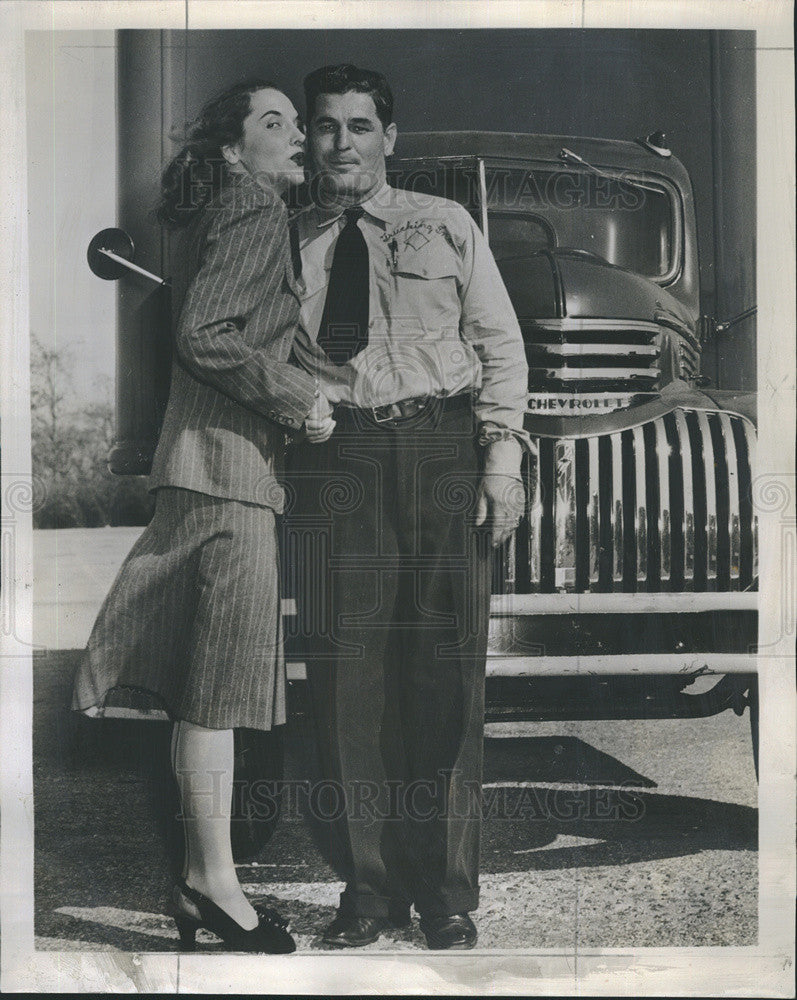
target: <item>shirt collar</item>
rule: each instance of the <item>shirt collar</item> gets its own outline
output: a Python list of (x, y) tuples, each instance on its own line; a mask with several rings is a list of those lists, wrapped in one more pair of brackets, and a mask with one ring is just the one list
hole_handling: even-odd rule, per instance
[[(364, 212), (384, 223), (390, 222), (395, 212), (398, 207), (395, 202), (396, 190), (385, 182), (369, 199), (360, 204)], [(324, 229), (343, 216), (343, 209), (334, 209), (326, 210), (316, 207), (318, 217), (317, 228)]]

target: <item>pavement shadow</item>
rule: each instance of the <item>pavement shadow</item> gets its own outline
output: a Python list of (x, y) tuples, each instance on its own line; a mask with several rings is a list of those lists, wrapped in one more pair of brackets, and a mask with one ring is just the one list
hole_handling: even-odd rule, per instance
[[(88, 909), (85, 913), (68, 913), (56, 911), (47, 921), (46, 936), (54, 939), (88, 943), (100, 949), (115, 949), (128, 952), (176, 951), (178, 947), (178, 937), (175, 925), (166, 918), (159, 919), (153, 914), (152, 921), (158, 920), (158, 928), (137, 930), (127, 926), (115, 926), (101, 918), (105, 915), (101, 909), (95, 917)], [(121, 911), (120, 915), (123, 919), (126, 911)], [(37, 934), (44, 933), (37, 927)]]
[(486, 830), (483, 869), (488, 872), (542, 870), (624, 863), (690, 855), (709, 850), (756, 851), (758, 844), (758, 812), (752, 807), (695, 797), (664, 795), (650, 791), (657, 783), (576, 737), (574, 736), (486, 738), (483, 808)]
[[(169, 770), (169, 723), (86, 719), (68, 708), (80, 651), (58, 651), (34, 659), (34, 762), (36, 933), (44, 937), (82, 941), (98, 946), (152, 951), (172, 949), (171, 930), (146, 923), (164, 913), (181, 842), (174, 785)], [(486, 739), (482, 872), (541, 871), (628, 863), (692, 855), (706, 850), (755, 851), (757, 847), (757, 812), (754, 808), (702, 798), (656, 794), (653, 780), (573, 736)], [(287, 816), (261, 854), (271, 865), (259, 870), (266, 890), (270, 879), (330, 883), (338, 872), (328, 824), (305, 816)], [(286, 779), (311, 782), (318, 775), (310, 725), (301, 719), (287, 728)], [(298, 934), (311, 936), (332, 917), (332, 908), (292, 899), (288, 905)], [(138, 915), (143, 924), (119, 929), (91, 916), (106, 907)], [(408, 929), (406, 941), (416, 940), (417, 931)]]
[(750, 807), (691, 797), (651, 794), (629, 789), (554, 789), (533, 786), (485, 791), (484, 806), (487, 819), (482, 869), (486, 872), (519, 871), (547, 871), (579, 867), (622, 864), (691, 855), (706, 851), (757, 851), (758, 841), (757, 810)]
[(72, 682), (82, 650), (55, 651), (34, 657), (33, 769), (35, 814), (34, 867), (37, 935), (78, 940), (113, 947), (123, 938), (129, 947), (158, 949), (158, 938), (103, 925), (94, 926), (88, 915), (78, 918), (61, 911), (65, 907), (88, 911), (99, 905), (142, 914), (163, 914), (183, 836), (176, 821), (177, 799), (169, 763), (170, 724), (165, 722), (91, 719), (70, 710)]
[[(482, 811), (484, 819), (482, 866), (484, 872), (527, 871), (627, 863), (691, 855), (710, 850), (756, 851), (758, 844), (758, 814), (755, 808), (695, 797), (656, 794), (656, 782), (617, 759), (574, 736), (486, 738)], [(343, 869), (331, 826), (305, 809), (301, 817), (285, 816), (288, 827), (304, 826), (303, 834), (339, 879)], [(293, 729), (287, 745), (287, 777), (315, 780), (319, 776), (309, 723), (302, 732)]]
[(640, 774), (616, 758), (573, 736), (558, 735), (545, 737), (521, 737), (485, 738), (483, 782), (515, 781), (586, 784), (591, 785), (620, 785), (644, 788), (656, 788), (656, 782)]

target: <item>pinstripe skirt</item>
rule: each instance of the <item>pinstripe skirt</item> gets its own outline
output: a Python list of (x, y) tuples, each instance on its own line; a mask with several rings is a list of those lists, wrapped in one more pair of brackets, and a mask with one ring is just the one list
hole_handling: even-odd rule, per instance
[(82, 710), (102, 704), (109, 690), (117, 686), (143, 689), (157, 696), (172, 717), (215, 729), (246, 727), (266, 730), (285, 721), (285, 677), (282, 645), (277, 538), (274, 513), (268, 508), (167, 486), (158, 490), (154, 517), (128, 555), (98, 615), (74, 685), (73, 708)]

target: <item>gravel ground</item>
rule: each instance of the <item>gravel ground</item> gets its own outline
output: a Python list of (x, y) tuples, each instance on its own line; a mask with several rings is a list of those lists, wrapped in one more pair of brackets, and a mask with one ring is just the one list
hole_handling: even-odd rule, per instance
[[(610, 948), (755, 944), (757, 932), (757, 831), (756, 788), (746, 720), (726, 714), (705, 720), (500, 724), (487, 727), (485, 778), (489, 809), (483, 835), (479, 949)], [(35, 667), (34, 775), (36, 802), (36, 947), (53, 950), (173, 951), (177, 944), (173, 924), (164, 915), (170, 882), (167, 854), (174, 846), (174, 826), (164, 820), (170, 793), (163, 763), (167, 760), (167, 724), (74, 721), (66, 708), (77, 652), (37, 656)], [(289, 814), (255, 863), (241, 867), (241, 877), (251, 895), (269, 900), (291, 919), (300, 952), (319, 949), (318, 932), (332, 917), (342, 883), (328, 861), (318, 829)], [(406, 951), (425, 947), (416, 917), (410, 928), (390, 931), (365, 951)], [(307, 747), (299, 726), (288, 745), (286, 777), (306, 775)], [(219, 949), (210, 936), (204, 940), (209, 950)]]
[[(557, 949), (737, 945), (757, 942), (757, 790), (747, 721), (727, 712), (711, 719), (589, 722), (507, 723), (488, 725), (485, 749), (485, 795), (489, 813), (483, 828), (479, 949)], [(164, 916), (171, 879), (168, 860), (178, 835), (166, 816), (174, 806), (167, 766), (169, 730), (167, 724), (76, 721), (67, 709), (76, 659), (115, 571), (141, 529), (100, 529), (34, 533), (34, 640), (46, 650), (34, 659), (34, 757), (37, 948), (48, 950), (173, 951), (177, 945), (173, 922)], [(269, 899), (291, 918), (300, 952), (319, 949), (318, 932), (332, 918), (341, 884), (327, 857), (322, 835), (299, 816), (285, 817), (255, 864), (243, 866), (239, 874), (253, 896)], [(303, 778), (310, 772), (307, 732), (293, 723), (287, 748), (286, 777)], [(365, 951), (407, 951), (425, 947), (416, 917), (410, 928), (388, 932)], [(204, 939), (208, 950), (219, 949), (210, 935)]]

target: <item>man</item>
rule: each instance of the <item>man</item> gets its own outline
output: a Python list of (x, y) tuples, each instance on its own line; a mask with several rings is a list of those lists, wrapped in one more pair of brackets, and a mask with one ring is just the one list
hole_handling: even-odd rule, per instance
[(527, 366), (517, 321), (486, 242), (466, 210), (453, 202), (396, 190), (386, 185), (386, 163), (396, 140), (390, 88), (380, 74), (345, 65), (322, 68), (305, 78), (313, 205), (296, 220), (303, 279), (303, 321), (316, 342), (296, 342), (297, 359), (318, 376), (321, 390), (335, 405), (335, 430), (326, 445), (299, 445), (294, 454), (288, 560), (306, 571), (299, 593), (300, 624), (327, 788), (345, 796), (336, 809), (346, 883), (337, 916), (322, 937), (331, 947), (371, 944), (387, 926), (406, 924), (414, 903), (430, 948), (470, 948), (476, 943), (477, 931), (468, 914), (478, 906), (479, 800), (484, 703), (484, 670), (489, 612), (491, 546), (504, 543), (522, 512), (519, 441), (527, 389)]

